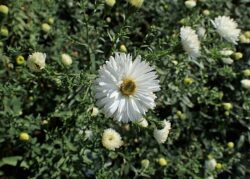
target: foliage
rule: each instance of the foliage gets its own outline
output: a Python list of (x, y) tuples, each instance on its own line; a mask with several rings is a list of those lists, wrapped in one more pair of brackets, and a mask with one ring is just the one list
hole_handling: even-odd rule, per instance
[[(235, 19), (243, 32), (250, 29), (250, 0), (200, 0), (193, 9), (186, 8), (183, 0), (171, 0), (145, 1), (141, 8), (137, 9), (124, 0), (117, 1), (112, 8), (106, 5), (105, 1), (85, 0), (51, 0), (37, 1), (27, 0), (7, 1), (0, 2), (10, 7), (8, 15), (1, 15), (1, 28), (6, 27), (10, 34), (0, 36), (0, 137), (0, 175), (4, 178), (157, 178), (204, 178), (211, 176), (222, 178), (236, 177), (242, 178), (250, 175), (249, 147), (250, 141), (250, 91), (241, 87), (240, 81), (245, 78), (242, 71), (250, 67), (250, 45), (241, 43), (235, 46), (220, 38), (212, 26), (211, 20), (220, 15), (226, 15)], [(122, 43), (133, 56), (142, 55), (143, 59), (155, 66), (160, 79), (161, 91), (157, 93), (157, 105), (154, 111), (148, 112), (146, 118), (149, 122), (149, 127), (143, 129), (135, 123), (121, 124), (115, 122), (100, 113), (96, 116), (91, 115), (95, 102), (91, 88), (99, 68), (109, 57), (119, 50)], [(196, 60), (190, 60), (181, 45), (179, 31), (182, 26), (190, 26), (194, 29), (201, 27), (206, 29), (205, 37), (200, 38), (202, 56)], [(16, 57), (21, 55), (27, 60), (28, 56), (37, 51), (46, 53), (46, 68), (41, 72), (36, 73), (29, 70), (26, 64), (17, 64)], [(101, 139), (103, 131), (108, 128), (113, 128), (121, 134), (124, 144), (119, 150), (109, 151), (102, 146)], [(164, 119), (170, 120), (172, 127), (166, 144), (158, 144), (153, 136), (153, 129)], [(243, 58), (230, 65), (223, 64), (220, 51), (226, 48), (243, 54)], [(223, 167), (211, 171), (206, 168), (205, 163), (211, 156)], [(62, 52), (71, 55), (74, 63), (68, 67), (64, 66), (61, 61)], [(20, 140), (19, 135), (23, 132), (29, 133), (29, 141)], [(163, 156), (167, 161), (167, 166), (160, 166), (157, 160)], [(86, 130), (93, 130), (93, 139), (88, 139), (85, 135)], [(232, 110), (225, 110), (223, 105), (226, 101), (233, 105)], [(42, 23), (48, 23), (52, 29), (47, 31), (42, 28)], [(193, 78), (193, 83), (189, 84), (183, 83), (186, 77)], [(140, 164), (143, 159), (149, 159), (149, 165), (146, 167)], [(206, 8), (211, 12), (209, 16), (202, 14)], [(232, 148), (227, 146), (228, 141), (236, 145)]]

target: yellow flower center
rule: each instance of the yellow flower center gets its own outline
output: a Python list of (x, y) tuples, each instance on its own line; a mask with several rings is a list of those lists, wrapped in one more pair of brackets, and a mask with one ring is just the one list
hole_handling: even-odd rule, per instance
[(122, 85), (121, 83), (120, 89), (121, 93), (126, 96), (129, 96), (134, 94), (136, 90), (136, 85), (134, 81), (130, 79), (124, 79)]

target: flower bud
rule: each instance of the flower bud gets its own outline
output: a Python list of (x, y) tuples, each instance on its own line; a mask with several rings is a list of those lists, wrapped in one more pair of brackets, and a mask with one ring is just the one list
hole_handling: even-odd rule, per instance
[(140, 8), (142, 5), (144, 1), (145, 0), (129, 0), (129, 3), (133, 6), (137, 8)]
[(140, 120), (139, 118), (138, 125), (144, 128), (148, 127), (148, 122), (145, 118), (141, 118)]
[(120, 52), (122, 52), (127, 53), (127, 49), (125, 45), (123, 44), (121, 44), (120, 47)]
[(234, 59), (237, 60), (242, 59), (243, 58), (243, 54), (241, 52), (238, 52), (234, 53)]
[(54, 24), (54, 20), (51, 16), (48, 20), (48, 22), (50, 25)]
[(250, 75), (250, 69), (247, 69), (242, 71), (244, 76), (249, 77)]
[(233, 142), (229, 142), (228, 141), (227, 146), (229, 149), (233, 149), (234, 147), (234, 143)]
[(108, 6), (113, 7), (115, 5), (116, 1), (117, 0), (105, 0), (105, 1)]
[(216, 166), (216, 167), (217, 170), (221, 170), (222, 168), (222, 164), (221, 163), (217, 163)]
[(206, 9), (205, 10), (204, 9), (202, 13), (204, 14), (202, 15), (209, 16), (210, 15), (210, 11)]
[(241, 35), (240, 35), (239, 39), (241, 43), (246, 43), (246, 44), (250, 43), (250, 38), (248, 38), (243, 34)]
[(244, 32), (245, 37), (250, 39), (250, 31), (245, 31), (247, 32)]
[(19, 139), (22, 141), (28, 141), (30, 137), (29, 137), (28, 133), (24, 132), (22, 132), (21, 134), (20, 132)]
[(223, 63), (226, 64), (230, 65), (231, 64), (234, 62), (231, 58), (222, 58)]
[(43, 23), (42, 26), (42, 30), (46, 33), (47, 33), (51, 30), (51, 26), (47, 23)]
[(203, 38), (206, 32), (206, 29), (203, 27), (198, 27), (197, 32), (198, 36), (202, 38), (202, 36)]
[(99, 113), (99, 109), (95, 107), (93, 107), (92, 110), (91, 116), (97, 116)]
[(185, 77), (184, 80), (184, 84), (187, 85), (191, 85), (192, 84), (194, 80), (193, 79), (189, 77)]
[(72, 59), (70, 55), (66, 54), (62, 54), (61, 57), (61, 62), (66, 66), (70, 66), (72, 63)]
[(166, 166), (168, 162), (167, 161), (165, 158), (161, 157), (158, 161), (159, 165), (162, 166)]
[(233, 107), (234, 106), (230, 103), (224, 103), (222, 104), (224, 108), (224, 109), (228, 111), (232, 109)]
[(186, 1), (185, 2), (185, 6), (190, 9), (196, 6), (196, 1), (192, 0), (188, 0)]
[(9, 34), (9, 32), (7, 28), (3, 27), (4, 28), (1, 28), (0, 34), (3, 36), (7, 37)]
[(242, 79), (244, 80), (241, 80), (241, 84), (243, 88), (250, 89), (250, 80), (246, 79)]
[(147, 159), (143, 159), (141, 162), (142, 169), (143, 168), (148, 168), (148, 167), (150, 163), (151, 162)]
[(23, 65), (25, 62), (25, 60), (23, 56), (21, 55), (20, 55), (16, 57), (16, 63), (19, 65)]
[(0, 13), (5, 14), (3, 15), (7, 15), (9, 11), (9, 8), (5, 5), (0, 5)]
[(214, 170), (217, 164), (216, 160), (214, 159), (210, 159), (206, 161), (205, 164), (206, 168), (211, 171)]

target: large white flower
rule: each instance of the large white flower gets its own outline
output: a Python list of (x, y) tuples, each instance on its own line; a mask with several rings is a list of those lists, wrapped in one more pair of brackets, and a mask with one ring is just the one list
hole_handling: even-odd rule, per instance
[(150, 67), (148, 63), (141, 61), (141, 57), (139, 56), (132, 62), (132, 55), (127, 55), (123, 53), (115, 53), (115, 57), (111, 56), (109, 60), (100, 68), (99, 73), (99, 77), (95, 80), (93, 89), (97, 100), (97, 106), (104, 109), (103, 110), (107, 117), (113, 117), (116, 121), (126, 122), (138, 120), (142, 118), (149, 109), (152, 109), (156, 106), (154, 101), (156, 97), (153, 92), (160, 90), (159, 81), (153, 67)]
[(218, 16), (212, 23), (214, 27), (219, 34), (219, 35), (225, 39), (229, 42), (236, 44), (239, 39), (240, 31), (241, 30), (237, 28), (238, 24), (232, 19), (230, 17), (224, 16)]
[(45, 69), (45, 64), (46, 54), (44, 53), (38, 52), (36, 52), (31, 55), (29, 55), (27, 62), (27, 64), (30, 70), (38, 72), (42, 70), (44, 67)]
[(171, 127), (171, 123), (168, 121), (164, 120), (163, 122), (164, 126), (162, 129), (156, 129), (155, 127), (154, 132), (154, 137), (159, 144), (163, 143), (167, 140)]
[(102, 143), (104, 147), (110, 150), (115, 150), (116, 148), (120, 148), (122, 146), (123, 142), (119, 133), (114, 130), (115, 129), (110, 128), (105, 130), (102, 136)]
[(200, 42), (198, 38), (198, 36), (195, 32), (191, 27), (182, 27), (180, 31), (180, 34), (182, 45), (184, 49), (188, 54), (190, 57), (194, 59), (200, 56)]

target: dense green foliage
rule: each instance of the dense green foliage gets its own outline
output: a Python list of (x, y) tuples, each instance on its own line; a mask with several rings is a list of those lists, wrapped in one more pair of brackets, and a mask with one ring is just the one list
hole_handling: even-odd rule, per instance
[[(250, 68), (250, 44), (240, 43), (235, 46), (222, 39), (214, 30), (211, 20), (220, 15), (226, 15), (234, 18), (242, 32), (250, 30), (250, 0), (209, 0), (197, 1), (197, 6), (191, 9), (186, 8), (183, 0), (159, 0), (155, 1), (145, 0), (141, 8), (135, 8), (124, 0), (118, 0), (112, 9), (101, 0), (48, 0), (38, 1), (27, 0), (7, 1), (0, 1), (10, 9), (7, 15), (1, 14), (1, 29), (8, 28), (8, 34), (1, 32), (0, 43), (0, 178), (55, 178), (202, 178), (213, 177), (224, 178), (234, 177), (243, 178), (250, 174), (250, 91), (242, 88), (240, 80), (248, 78), (241, 71)], [(120, 51), (120, 45), (124, 45), (133, 56), (140, 55), (156, 68), (160, 81), (161, 91), (157, 93), (156, 108), (144, 117), (150, 122), (148, 128), (141, 128), (137, 123), (120, 124), (100, 113), (96, 116), (91, 115), (95, 102), (91, 88), (99, 67), (115, 52)], [(194, 29), (201, 27), (206, 29), (205, 35), (201, 39), (201, 57), (191, 61), (182, 48), (179, 34), (181, 26), (190, 26)], [(18, 64), (16, 57), (22, 55), (25, 60), (34, 52), (42, 52), (47, 54), (45, 69), (40, 72), (33, 72), (24, 64)], [(108, 128), (114, 128), (122, 137), (125, 145), (114, 151), (110, 151), (102, 146), (102, 132)], [(153, 129), (164, 119), (170, 120), (172, 127), (168, 139), (164, 144), (158, 144), (153, 136)], [(219, 52), (225, 48), (242, 53), (244, 57), (230, 65), (222, 63), (222, 56)], [(61, 63), (61, 53), (68, 53), (73, 59), (72, 65), (67, 67)], [(204, 163), (213, 157), (221, 165), (210, 171)], [(29, 135), (28, 141), (20, 140), (19, 136), (23, 131)], [(167, 160), (167, 166), (161, 166), (157, 160), (162, 157)], [(93, 130), (93, 137), (89, 140), (85, 135), (86, 130)], [(146, 159), (150, 161), (148, 166), (141, 165), (141, 161)], [(232, 103), (232, 109), (225, 109), (224, 103)], [(204, 9), (210, 10), (210, 15), (204, 15)], [(44, 23), (48, 23), (51, 29), (44, 29)], [(183, 80), (188, 77), (193, 83)], [(233, 142), (234, 146), (227, 144)]]

